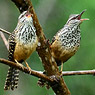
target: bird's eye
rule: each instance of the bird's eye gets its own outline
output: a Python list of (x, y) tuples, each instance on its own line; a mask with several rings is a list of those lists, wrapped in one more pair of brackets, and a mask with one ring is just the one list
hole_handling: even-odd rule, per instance
[(78, 16), (74, 17), (70, 20), (73, 20), (77, 18)]
[(28, 14), (25, 15), (28, 16)]

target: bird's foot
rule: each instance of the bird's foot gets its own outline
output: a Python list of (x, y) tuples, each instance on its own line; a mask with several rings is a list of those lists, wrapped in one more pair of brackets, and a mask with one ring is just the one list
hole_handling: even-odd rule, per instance
[(21, 69), (24, 69), (23, 65), (20, 63), (15, 59), (15, 62), (23, 68)]
[(63, 66), (63, 62), (61, 65), (60, 75), (62, 76)]
[(26, 65), (26, 66), (30, 72), (31, 74), (31, 69), (27, 62), (25, 61), (24, 61)]

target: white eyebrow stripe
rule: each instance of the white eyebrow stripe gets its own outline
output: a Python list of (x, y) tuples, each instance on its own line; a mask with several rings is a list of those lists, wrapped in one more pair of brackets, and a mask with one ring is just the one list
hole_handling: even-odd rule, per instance
[(21, 19), (22, 16), (26, 14), (27, 11), (24, 11), (19, 17), (18, 19)]

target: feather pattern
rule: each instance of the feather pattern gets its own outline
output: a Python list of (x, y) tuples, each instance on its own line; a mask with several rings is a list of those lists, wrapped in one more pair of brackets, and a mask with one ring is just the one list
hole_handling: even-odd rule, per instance
[[(37, 46), (38, 40), (36, 34), (36, 30), (33, 24), (33, 20), (31, 15), (32, 14), (28, 13), (28, 11), (24, 11), (20, 16), (19, 15), (18, 22), (17, 26), (14, 31), (9, 37), (9, 57), (8, 55), (9, 60), (15, 62), (16, 59), (16, 62), (20, 62), (21, 63), (27, 59), (36, 48)], [(10, 66), (8, 72), (7, 77), (5, 83), (4, 89), (7, 90), (11, 89), (12, 90), (13, 90), (18, 87), (19, 74), (19, 70), (15, 68), (11, 67)]]

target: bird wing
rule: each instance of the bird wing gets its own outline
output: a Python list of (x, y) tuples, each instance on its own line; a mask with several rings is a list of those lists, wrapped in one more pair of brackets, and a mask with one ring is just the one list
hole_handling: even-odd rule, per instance
[(15, 38), (15, 32), (12, 32), (10, 36), (9, 37), (8, 42), (9, 40), (9, 53), (8, 58), (10, 61), (14, 61), (14, 55), (13, 57), (15, 48), (16, 45)]
[(59, 39), (58, 38), (58, 35), (61, 31), (63, 29), (60, 29), (54, 36), (52, 39), (51, 45), (55, 40)]

